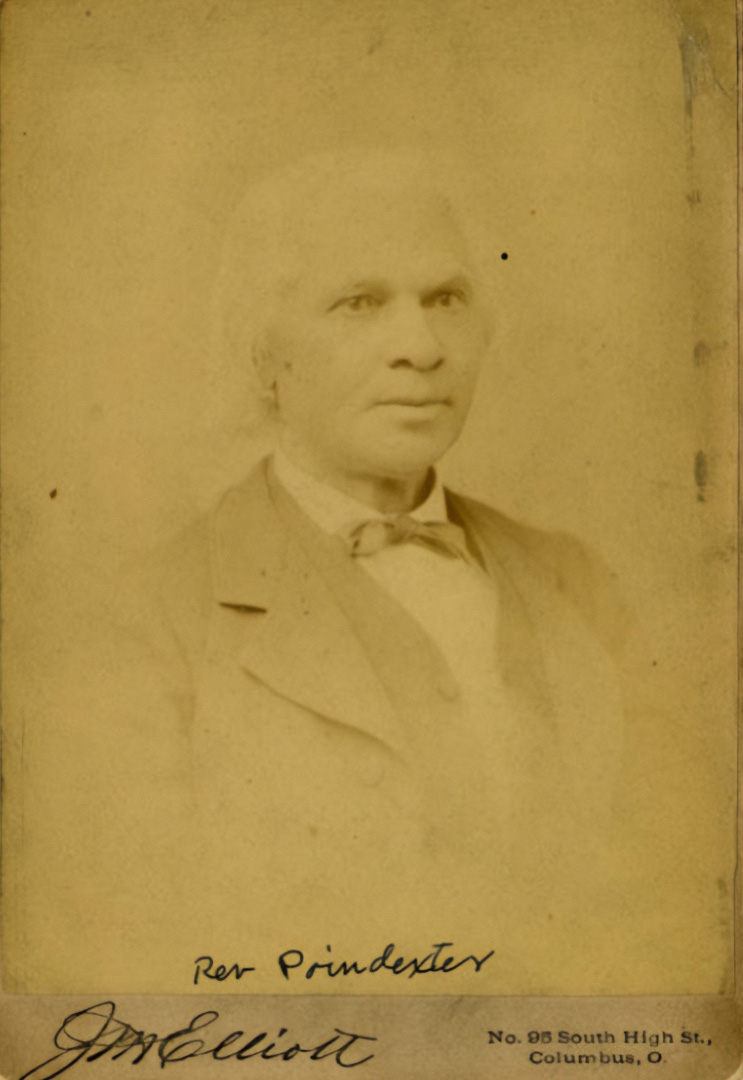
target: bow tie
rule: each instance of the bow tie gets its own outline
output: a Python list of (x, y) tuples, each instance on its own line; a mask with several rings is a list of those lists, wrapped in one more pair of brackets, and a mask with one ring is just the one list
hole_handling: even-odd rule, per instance
[(410, 542), (418, 544), (451, 558), (460, 558), (468, 562), (474, 561), (467, 547), (464, 531), (458, 526), (449, 521), (433, 522), (421, 522), (407, 514), (402, 514), (370, 520), (357, 524), (344, 535), (352, 556), (371, 556), (386, 546)]

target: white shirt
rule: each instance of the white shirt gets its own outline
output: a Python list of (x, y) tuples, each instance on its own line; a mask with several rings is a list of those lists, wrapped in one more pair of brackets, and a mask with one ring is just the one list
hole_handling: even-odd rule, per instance
[[(440, 651), (459, 686), (464, 706), (472, 713), (492, 715), (494, 709), (502, 706), (503, 694), (496, 662), (498, 599), (494, 583), (478, 566), (436, 552), (420, 544), (410, 542), (388, 545), (372, 555), (358, 556), (356, 562), (368, 574), (415, 618)], [(279, 450), (273, 459), (277, 478), (308, 516), (328, 534), (344, 533), (361, 522), (385, 518), (384, 514), (311, 476), (294, 464)], [(410, 516), (422, 522), (447, 521), (447, 512), (443, 486), (438, 476), (431, 492), (421, 505), (410, 511)]]

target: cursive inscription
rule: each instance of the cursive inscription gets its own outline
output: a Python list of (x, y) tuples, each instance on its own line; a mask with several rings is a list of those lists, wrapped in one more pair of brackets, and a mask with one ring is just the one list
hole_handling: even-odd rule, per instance
[[(338, 960), (333, 957), (328, 957), (322, 961), (316, 960), (309, 962), (303, 950), (295, 948), (286, 950), (276, 959), (282, 977), (288, 981), (293, 976), (310, 980), (319, 975), (334, 979), (340, 976), (375, 974), (379, 972), (386, 972), (395, 976), (404, 975), (409, 978), (425, 974), (451, 974), (466, 965), (471, 965), (477, 973), (494, 954), (494, 949), (480, 957), (470, 954), (458, 959), (454, 954), (443, 955), (444, 951), (452, 947), (453, 942), (440, 942), (432, 946), (432, 950), (421, 958), (396, 955), (396, 946), (393, 942), (386, 945), (382, 952), (366, 963), (361, 963), (357, 960)], [(223, 981), (233, 978), (238, 982), (246, 973), (256, 971), (254, 967), (242, 965), (236, 962), (229, 965), (219, 963), (216, 967), (212, 955), (202, 955), (195, 960), (194, 984), (198, 985), (201, 978)], [(326, 949), (328, 953), (332, 952), (331, 946), (327, 944)]]
[(375, 1055), (358, 1056), (368, 1049), (361, 1043), (376, 1041), (376, 1037), (352, 1033), (334, 1027), (335, 1034), (315, 1045), (305, 1046), (288, 1036), (288, 1029), (282, 1026), (273, 1037), (266, 1031), (248, 1035), (242, 1030), (234, 1031), (221, 1038), (211, 1028), (221, 1016), (215, 1009), (199, 1013), (184, 1027), (163, 1036), (139, 1030), (117, 1017), (115, 1003), (106, 1001), (69, 1015), (54, 1035), (54, 1045), (59, 1052), (25, 1073), (20, 1080), (51, 1080), (81, 1061), (92, 1062), (109, 1055), (111, 1061), (128, 1055), (128, 1063), (136, 1065), (146, 1058), (150, 1062), (159, 1060), (160, 1066), (201, 1057), (210, 1057), (217, 1061), (232, 1059), (239, 1061), (255, 1058), (289, 1061), (302, 1054), (310, 1061), (333, 1059), (340, 1067), (353, 1068), (370, 1060)]
[[(409, 978), (424, 974), (449, 974), (470, 963), (477, 973), (494, 954), (494, 950), (479, 958), (471, 954), (459, 959), (452, 955), (442, 957), (442, 952), (452, 946), (453, 942), (441, 942), (432, 946), (432, 951), (421, 958), (415, 957), (395, 956), (396, 948), (394, 943), (388, 944), (380, 954), (364, 965), (355, 960), (351, 961), (329, 959), (323, 962), (315, 961), (307, 965), (303, 951), (296, 949), (290, 949), (281, 954), (278, 959), (279, 968), (285, 979), (289, 980), (292, 973), (302, 971), (305, 979), (309, 980), (321, 973), (330, 978), (351, 975), (374, 974), (381, 971), (389, 972), (394, 975), (405, 975)], [(326, 946), (327, 951), (331, 952), (331, 946)]]

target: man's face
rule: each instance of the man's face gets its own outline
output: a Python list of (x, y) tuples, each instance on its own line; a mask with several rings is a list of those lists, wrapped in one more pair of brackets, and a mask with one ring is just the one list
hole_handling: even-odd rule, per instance
[(438, 198), (396, 194), (371, 200), (360, 193), (356, 203), (310, 209), (298, 244), (301, 270), (298, 279), (285, 291), (267, 341), (271, 380), (275, 382), (283, 441), (298, 462), (328, 481), (344, 476), (404, 479), (419, 474), (437, 460), (458, 437), (469, 409), (486, 340), (486, 324), (467, 265), (462, 239)]

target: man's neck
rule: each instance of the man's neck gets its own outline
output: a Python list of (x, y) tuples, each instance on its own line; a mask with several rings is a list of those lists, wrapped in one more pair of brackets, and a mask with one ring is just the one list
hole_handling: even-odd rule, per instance
[(322, 468), (309, 457), (294, 447), (282, 445), (282, 451), (291, 463), (317, 480), (370, 507), (382, 514), (407, 513), (419, 506), (429, 494), (435, 481), (435, 473), (430, 466), (415, 474), (404, 478), (380, 476), (369, 474), (355, 474), (336, 469), (332, 471)]

